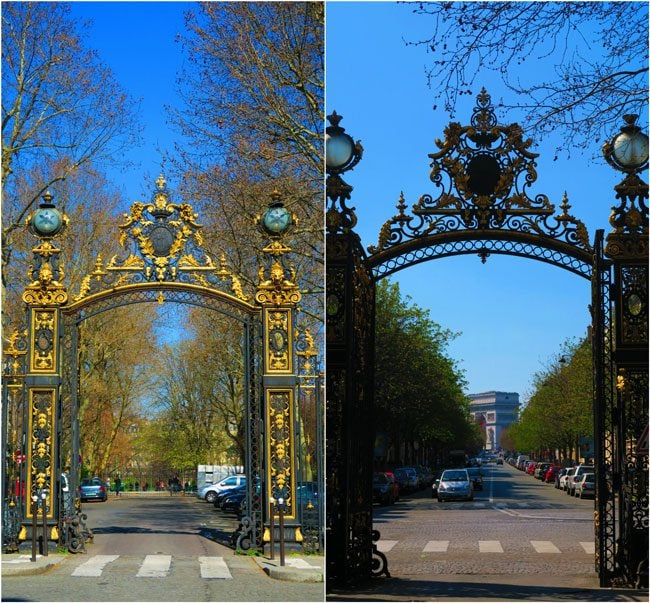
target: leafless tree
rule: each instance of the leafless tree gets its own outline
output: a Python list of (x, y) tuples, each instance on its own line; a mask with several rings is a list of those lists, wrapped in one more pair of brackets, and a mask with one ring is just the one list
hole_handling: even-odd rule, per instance
[(485, 73), (491, 71), (499, 74), (513, 97), (501, 99), (503, 108), (519, 108), (524, 113), (523, 125), (539, 139), (549, 132), (559, 130), (563, 135), (562, 148), (568, 152), (572, 148), (595, 148), (617, 131), (623, 114), (639, 114), (647, 124), (648, 98), (648, 4), (644, 2), (477, 2), (419, 2), (413, 12), (432, 18), (431, 35), (425, 39), (406, 41), (410, 45), (424, 46), (433, 58), (427, 72), (429, 86), (436, 91), (435, 96), (452, 116), (459, 96), (477, 93)]
[(70, 7), (67, 3), (49, 2), (3, 2), (2, 7), (2, 196), (3, 200), (2, 269), (11, 261), (14, 233), (22, 228), (26, 217), (45, 191), (55, 183), (93, 162), (108, 161), (119, 154), (119, 150), (133, 143), (140, 132), (134, 105), (96, 54), (84, 45), (82, 25), (70, 17)]

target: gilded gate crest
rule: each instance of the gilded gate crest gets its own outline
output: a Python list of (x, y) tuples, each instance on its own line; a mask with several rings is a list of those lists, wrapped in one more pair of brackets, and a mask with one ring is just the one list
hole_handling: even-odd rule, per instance
[[(134, 202), (129, 214), (124, 214), (124, 221), (120, 226), (119, 244), (127, 251), (128, 255), (120, 257), (114, 254), (105, 265), (100, 255), (96, 260), (94, 270), (84, 278), (79, 293), (73, 300), (79, 301), (104, 289), (139, 283), (176, 283), (194, 284), (207, 288), (216, 288), (221, 281), (230, 281), (231, 294), (241, 301), (249, 301), (252, 297), (244, 293), (240, 279), (227, 268), (226, 256), (222, 253), (218, 266), (203, 249), (202, 225), (197, 222), (198, 217), (189, 203), (176, 204), (171, 202), (165, 179), (161, 175), (156, 182), (156, 188), (149, 203)], [(165, 300), (161, 293), (160, 301)]]

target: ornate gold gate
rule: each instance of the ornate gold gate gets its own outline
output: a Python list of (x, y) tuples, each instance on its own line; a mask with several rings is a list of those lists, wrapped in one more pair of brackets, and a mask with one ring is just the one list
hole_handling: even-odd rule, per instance
[[(263, 524), (268, 518), (268, 499), (283, 498), (290, 537), (300, 540), (300, 528), (295, 504), (296, 478), (294, 467), (294, 418), (296, 375), (294, 352), (296, 307), (301, 298), (293, 268), (286, 265), (286, 256), (292, 250), (283, 240), (296, 219), (281, 203), (276, 192), (269, 207), (256, 220), (257, 227), (269, 243), (263, 249), (268, 265), (259, 267), (259, 282), (255, 291), (245, 292), (240, 278), (229, 269), (225, 255), (216, 262), (202, 250), (203, 238), (198, 216), (188, 203), (172, 203), (165, 181), (161, 175), (149, 203), (135, 202), (120, 227), (120, 252), (106, 261), (98, 256), (77, 294), (71, 295), (64, 286), (64, 269), (56, 239), (64, 232), (68, 219), (54, 204), (52, 196), (47, 192), (40, 207), (28, 219), (29, 230), (37, 237), (30, 282), (23, 295), (27, 313), (26, 337), (22, 346), (13, 345), (20, 339), (18, 333), (12, 343), (13, 350), (26, 356), (24, 375), (15, 370), (16, 379), (24, 378), (25, 403), (23, 481), (26, 492), (13, 494), (10, 502), (20, 510), (3, 518), (4, 532), (12, 537), (5, 547), (14, 549), (29, 536), (33, 514), (30, 499), (36, 498), (47, 516), (48, 539), (65, 544), (72, 552), (81, 551), (91, 531), (86, 528), (77, 493), (79, 473), (78, 361), (79, 325), (90, 317), (122, 305), (149, 302), (175, 302), (196, 305), (225, 314), (243, 325), (245, 357), (247, 512), (236, 535), (238, 548), (262, 547)], [(61, 415), (68, 412), (70, 424), (70, 454), (61, 459)], [(70, 496), (62, 493), (62, 467), (70, 467)]]

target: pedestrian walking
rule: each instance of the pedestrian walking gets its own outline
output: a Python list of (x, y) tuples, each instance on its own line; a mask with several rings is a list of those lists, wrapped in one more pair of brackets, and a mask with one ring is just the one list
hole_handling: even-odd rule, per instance
[(117, 476), (115, 480), (115, 486), (116, 496), (119, 496), (120, 494), (121, 484), (121, 480), (119, 476)]

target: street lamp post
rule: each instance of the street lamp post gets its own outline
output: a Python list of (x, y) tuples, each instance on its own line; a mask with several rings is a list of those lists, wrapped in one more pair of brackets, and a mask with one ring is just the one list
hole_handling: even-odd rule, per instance
[(365, 579), (373, 573), (373, 557), (378, 549), (373, 543), (372, 516), (372, 478), (370, 469), (373, 463), (374, 428), (373, 419), (373, 368), (375, 290), (373, 276), (365, 266), (366, 255), (358, 235), (353, 230), (357, 220), (353, 207), (346, 206), (353, 189), (341, 176), (356, 166), (362, 158), (363, 148), (340, 125), (342, 117), (335, 112), (327, 117), (330, 124), (326, 129), (326, 194), (328, 201), (326, 217), (326, 260), (327, 294), (326, 298), (327, 342), (326, 350), (327, 380), (326, 388), (327, 410), (326, 434), (327, 448), (327, 487), (326, 491), (327, 533), (327, 587)]
[(354, 142), (353, 138), (339, 125), (342, 117), (334, 111), (327, 118), (330, 124), (326, 129), (326, 169), (327, 173), (326, 188), (327, 197), (330, 201), (326, 217), (326, 224), (328, 233), (336, 233), (349, 231), (356, 225), (357, 219), (353, 209), (346, 206), (346, 201), (350, 199), (353, 188), (342, 179), (341, 174), (352, 169), (362, 159), (363, 151), (360, 141)]
[[(614, 189), (620, 204), (613, 206), (609, 221), (613, 229), (607, 236), (604, 253), (611, 259), (613, 266), (613, 281), (612, 294), (614, 310), (613, 326), (615, 342), (612, 355), (616, 380), (617, 431), (612, 462), (614, 486), (618, 494), (618, 512), (621, 535), (617, 542), (617, 578), (626, 584), (647, 584), (648, 550), (648, 451), (640, 449), (639, 441), (648, 424), (648, 186), (638, 174), (648, 167), (648, 137), (636, 123), (637, 115), (625, 115), (621, 131), (603, 146), (603, 153), (607, 162), (626, 176)], [(598, 498), (607, 494), (597, 492), (597, 509), (599, 509)]]

